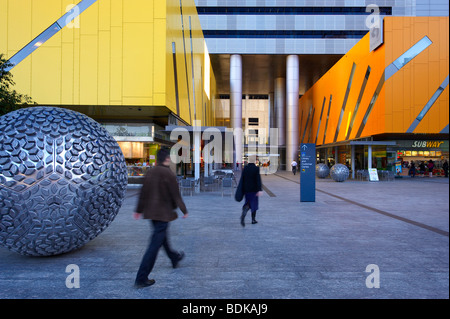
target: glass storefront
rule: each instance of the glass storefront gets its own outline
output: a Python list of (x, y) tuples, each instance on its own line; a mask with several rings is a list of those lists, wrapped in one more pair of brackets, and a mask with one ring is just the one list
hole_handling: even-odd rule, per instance
[[(443, 163), (449, 160), (449, 140), (398, 140), (396, 141), (387, 141), (390, 143), (395, 142), (395, 145), (372, 145), (371, 167), (381, 171), (391, 171), (401, 175), (407, 176), (412, 162), (417, 169), (423, 163), (426, 167), (431, 160), (434, 165), (433, 174), (438, 175), (443, 174), (442, 167)], [(342, 145), (334, 147), (322, 148), (317, 150), (317, 163), (326, 163), (330, 167), (337, 163), (344, 164), (351, 168), (352, 153), (352, 147), (349, 145)], [(369, 145), (354, 145), (354, 159), (355, 171), (362, 170), (367, 170), (369, 166)], [(338, 152), (336, 158), (336, 151)]]
[(412, 163), (416, 167), (416, 171), (420, 173), (429, 173), (427, 167), (430, 160), (434, 165), (433, 174), (438, 175), (442, 175), (442, 166), (444, 162), (449, 160), (449, 140), (399, 140), (396, 147), (389, 148), (390, 151), (395, 152), (396, 156), (396, 162), (401, 164), (401, 175), (408, 175)]
[(158, 129), (162, 129), (151, 123), (103, 123), (104, 128), (113, 136), (118, 143), (122, 151), (127, 163), (128, 172), (128, 176), (135, 177), (144, 176), (149, 168), (156, 165), (156, 155), (161, 146), (159, 143), (154, 142), (154, 138)]

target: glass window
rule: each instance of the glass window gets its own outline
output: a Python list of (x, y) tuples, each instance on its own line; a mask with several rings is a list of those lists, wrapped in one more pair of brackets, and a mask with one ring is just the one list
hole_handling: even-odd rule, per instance
[(119, 137), (119, 136), (123, 137), (127, 136), (142, 137), (154, 137), (154, 126), (150, 124), (143, 124), (121, 123), (106, 123), (108, 124), (103, 124), (104, 128), (113, 136)]
[[(338, 15), (367, 15), (366, 8), (361, 6), (357, 7), (328, 7), (316, 6), (312, 7), (304, 6), (292, 7), (284, 6), (271, 7), (267, 6), (257, 7), (246, 6), (242, 7), (232, 7), (210, 6), (197, 6), (197, 11), (199, 15)], [(381, 15), (392, 15), (392, 7), (379, 7), (379, 11)]]
[(7, 71), (11, 70), (13, 67), (21, 62), (39, 47), (54, 35), (61, 29), (57, 23), (54, 23), (48, 28), (19, 51), (15, 55), (11, 57), (9, 61), (12, 65), (11, 67), (6, 70)]
[(316, 39), (330, 38), (353, 39), (359, 39), (366, 35), (368, 31), (366, 30), (203, 30), (204, 38), (265, 38), (290, 38), (295, 39), (299, 38)]
[(10, 58), (11, 67), (7, 68), (6, 71), (10, 71), (11, 69), (22, 61), (32, 53), (39, 47), (51, 38), (64, 27), (85, 10), (98, 0), (82, 0), (79, 4), (75, 6), (39, 35), (19, 51), (15, 55)]
[(392, 63), (399, 69), (401, 68), (405, 65), (420, 53), (425, 50), (428, 46), (432, 44), (432, 41), (426, 36), (424, 36), (421, 40), (414, 45)]
[(417, 121), (421, 121), (426, 114), (444, 90), (447, 85), (448, 85), (448, 76), (447, 79), (447, 83), (444, 88), (443, 85), (442, 87), (441, 85), (433, 95), (431, 99), (427, 102), (425, 106), (422, 110), (417, 117)]
[(249, 125), (257, 125), (255, 126), (259, 125), (259, 118), (248, 118)]

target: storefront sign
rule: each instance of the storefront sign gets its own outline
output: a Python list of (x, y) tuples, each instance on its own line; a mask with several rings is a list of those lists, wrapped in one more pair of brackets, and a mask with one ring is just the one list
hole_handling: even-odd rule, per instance
[(420, 148), (440, 148), (444, 141), (413, 141), (411, 147)]
[(426, 149), (433, 149), (445, 151), (448, 150), (449, 145), (449, 141), (443, 140), (428, 140), (424, 139), (426, 140), (397, 140), (396, 143), (397, 149), (405, 149), (410, 150), (421, 149), (425, 150)]
[(369, 173), (369, 181), (379, 181), (377, 170), (376, 168), (370, 168), (372, 169), (368, 169)]
[(398, 175), (402, 173), (402, 167), (401, 162), (396, 162), (395, 164), (396, 174)]

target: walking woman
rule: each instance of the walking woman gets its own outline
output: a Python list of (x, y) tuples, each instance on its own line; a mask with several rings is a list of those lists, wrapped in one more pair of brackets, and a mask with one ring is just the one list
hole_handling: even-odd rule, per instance
[(249, 163), (243, 170), (240, 183), (242, 182), (242, 191), (245, 197), (245, 203), (242, 210), (241, 219), (241, 225), (245, 228), (245, 218), (248, 211), (251, 210), (252, 218), (252, 224), (256, 224), (256, 212), (259, 207), (258, 198), (262, 192), (262, 184), (260, 174), (260, 169), (254, 163), (256, 158), (249, 158)]

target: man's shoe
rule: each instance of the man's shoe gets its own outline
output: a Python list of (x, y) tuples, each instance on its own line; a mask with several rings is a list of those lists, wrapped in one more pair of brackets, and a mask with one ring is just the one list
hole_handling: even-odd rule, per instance
[(252, 220), (252, 224), (254, 224), (259, 223), (255, 220)]
[(143, 288), (148, 287), (154, 284), (155, 284), (155, 280), (153, 279), (147, 279), (147, 280), (141, 283), (136, 282), (135, 285), (136, 288)]
[(174, 262), (172, 262), (173, 268), (177, 268), (179, 262), (185, 257), (185, 253), (181, 251), (179, 254), (179, 255), (178, 259)]

